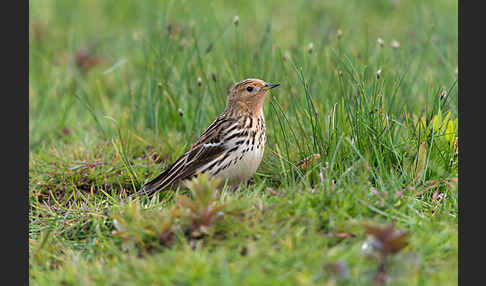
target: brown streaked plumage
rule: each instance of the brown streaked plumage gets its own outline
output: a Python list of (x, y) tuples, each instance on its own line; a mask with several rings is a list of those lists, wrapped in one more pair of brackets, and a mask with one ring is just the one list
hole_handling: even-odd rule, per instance
[(203, 172), (208, 172), (213, 177), (218, 177), (228, 182), (229, 185), (235, 186), (250, 179), (258, 167), (262, 159), (266, 140), (263, 110), (263, 104), (268, 91), (280, 84), (270, 84), (258, 79), (246, 79), (237, 83), (231, 90), (226, 108), (216, 120), (212, 122), (190, 149), (158, 176), (143, 186), (142, 190), (136, 194), (153, 194), (161, 190), (176, 186), (185, 180), (190, 179)]

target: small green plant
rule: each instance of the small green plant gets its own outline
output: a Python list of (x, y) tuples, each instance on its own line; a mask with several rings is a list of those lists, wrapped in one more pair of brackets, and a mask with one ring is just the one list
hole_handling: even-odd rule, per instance
[(418, 121), (416, 129), (417, 136), (420, 140), (422, 142), (426, 141), (428, 138), (432, 138), (432, 142), (436, 143), (441, 150), (452, 150), (457, 137), (457, 133), (458, 119), (456, 118), (454, 119), (451, 112), (447, 112), (444, 116), (442, 113), (440, 107), (438, 111), (432, 118), (428, 123), (423, 115)]
[(221, 184), (221, 181), (217, 179), (211, 180), (208, 174), (201, 174), (196, 178), (186, 183), (187, 187), (191, 190), (192, 198), (184, 195), (180, 195), (177, 197), (177, 201), (171, 212), (173, 217), (176, 218), (186, 226), (186, 234), (190, 237), (198, 238), (208, 234), (208, 228), (223, 217), (225, 213), (223, 211), (227, 205), (226, 203), (218, 201), (218, 188)]
[(138, 245), (143, 248), (150, 249), (156, 245), (160, 245), (165, 247), (172, 246), (178, 233), (189, 240), (198, 239), (211, 235), (211, 227), (218, 223), (227, 214), (234, 214), (234, 212), (226, 213), (224, 211), (227, 206), (226, 202), (220, 202), (218, 193), (221, 182), (215, 179), (211, 180), (208, 174), (201, 174), (192, 180), (187, 182), (186, 186), (190, 189), (191, 196), (177, 195), (175, 203), (170, 209), (143, 209), (138, 199), (127, 203), (123, 210), (115, 212), (112, 216), (116, 230), (114, 234), (122, 238), (123, 244)]

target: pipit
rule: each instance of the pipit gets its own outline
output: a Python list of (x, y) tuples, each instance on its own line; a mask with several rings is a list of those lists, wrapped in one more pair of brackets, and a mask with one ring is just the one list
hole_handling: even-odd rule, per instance
[(245, 79), (235, 84), (230, 93), (225, 110), (209, 126), (202, 134), (190, 149), (158, 176), (144, 185), (142, 189), (136, 194), (143, 194), (152, 195), (158, 192), (178, 185), (185, 180), (191, 179), (200, 173), (208, 172), (212, 178), (219, 178), (230, 186), (235, 187), (251, 178), (257, 169), (262, 159), (266, 141), (266, 130), (263, 111), (264, 100), (270, 89), (279, 86), (279, 84), (270, 84), (258, 79)]

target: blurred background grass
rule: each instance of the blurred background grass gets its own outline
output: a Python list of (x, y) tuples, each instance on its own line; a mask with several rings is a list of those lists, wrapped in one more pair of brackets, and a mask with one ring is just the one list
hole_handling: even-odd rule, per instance
[[(283, 85), (278, 95), (281, 101), (289, 103), (304, 98), (293, 96), (292, 87), (298, 90), (298, 77), (291, 64), (284, 63), (281, 58), (286, 51), (293, 56), (310, 82), (311, 92), (317, 97), (327, 113), (336, 102), (339, 93), (337, 73), (344, 54), (367, 67), (368, 77), (381, 68), (389, 87), (400, 76), (406, 76), (394, 102), (394, 112), (401, 112), (404, 104), (410, 111), (421, 113), (434, 97), (430, 95), (442, 87), (449, 88), (456, 78), (457, 58), (457, 3), (453, 1), (372, 1), (265, 1), (226, 3), (222, 1), (176, 1), (165, 1), (122, 4), (115, 1), (87, 1), (71, 2), (57, 1), (30, 2), (29, 20), (31, 27), (29, 36), (29, 82), (30, 146), (34, 147), (42, 141), (51, 138), (47, 128), (61, 129), (65, 126), (84, 132), (86, 127), (95, 125), (86, 106), (74, 98), (79, 97), (87, 101), (96, 114), (118, 118), (125, 109), (137, 124), (165, 133), (175, 126), (161, 123), (174, 121), (179, 107), (186, 112), (188, 128), (197, 133), (224, 107), (227, 86), (246, 77), (259, 77), (269, 81), (280, 81)], [(76, 53), (88, 48), (102, 62), (87, 74), (81, 74), (75, 64)], [(310, 42), (314, 43), (314, 53), (309, 55), (305, 52)], [(390, 47), (392, 40), (398, 41), (401, 47), (396, 50)], [(383, 39), (385, 45), (381, 50), (376, 42), (379, 37)], [(197, 77), (204, 80), (203, 88), (197, 88)], [(235, 16), (239, 16), (239, 25), (235, 28), (232, 23)], [(343, 32), (341, 39), (337, 40), (336, 34), (339, 29)], [(217, 82), (211, 81), (213, 73)]]
[[(457, 188), (450, 185), (457, 176), (457, 118), (458, 12), (457, 1), (448, 0), (298, 1), (58, 1), (29, 1), (29, 158), (30, 236), (32, 243), (46, 241), (49, 235), (61, 241), (46, 252), (45, 260), (60, 259), (77, 248), (89, 253), (94, 263), (83, 270), (70, 263), (49, 272), (43, 262), (30, 262), (36, 277), (48, 283), (59, 273), (72, 279), (71, 273), (93, 272), (105, 252), (92, 241), (102, 239), (105, 247), (112, 247), (110, 234), (113, 229), (110, 216), (84, 218), (83, 207), (95, 212), (125, 204), (119, 197), (133, 191), (185, 151), (204, 129), (225, 107), (228, 87), (241, 79), (253, 77), (281, 84), (264, 105), (268, 141), (264, 159), (255, 177), (255, 185), (242, 189), (254, 192), (245, 197), (235, 194), (224, 195), (246, 205), (246, 201), (273, 205), (278, 210), (266, 224), (244, 227), (265, 237), (274, 237), (266, 230), (281, 227), (280, 235), (285, 236), (306, 225), (315, 226), (319, 231), (334, 232), (346, 227), (348, 220), (356, 222), (371, 218), (399, 222), (401, 227), (415, 234), (412, 245), (428, 244), (419, 251), (425, 271), (412, 267), (413, 274), (403, 278), (405, 285), (418, 281), (434, 283), (457, 280)], [(366, 264), (358, 258), (360, 241), (350, 239), (337, 244), (314, 233), (310, 235), (307, 248), (295, 248), (296, 253), (305, 253), (323, 247), (357, 267), (356, 278)], [(250, 278), (267, 277), (269, 282), (281, 281), (286, 270), (300, 264), (297, 258), (292, 262), (277, 264), (282, 270), (266, 275), (252, 267)], [(212, 259), (229, 259), (234, 253), (227, 254), (224, 246), (214, 254), (206, 253), (198, 260), (186, 250), (171, 250), (164, 259), (183, 253), (202, 263)], [(312, 222), (293, 222), (284, 227), (273, 222), (291, 215), (300, 218), (310, 216)], [(266, 188), (286, 191), (289, 197), (276, 200), (266, 196)], [(310, 266), (306, 271), (291, 274), (300, 284), (318, 268)], [(218, 263), (216, 272), (239, 273), (249, 261), (244, 259), (234, 270), (225, 270)], [(320, 154), (306, 169), (297, 165), (300, 160), (313, 154)], [(322, 258), (316, 254), (301, 258), (307, 266)], [(113, 270), (123, 272), (131, 257), (115, 254), (126, 263)], [(322, 196), (307, 193), (321, 188), (334, 191)], [(260, 242), (259, 252), (274, 251), (270, 245)], [(451, 270), (437, 276), (431, 275), (438, 266)], [(188, 261), (173, 262), (184, 267), (196, 267)], [(429, 235), (439, 230), (437, 238), (427, 242)], [(217, 277), (205, 272), (208, 283)], [(102, 275), (85, 279), (99, 282)], [(76, 221), (68, 227), (58, 222)], [(145, 261), (134, 267), (144, 269)]]

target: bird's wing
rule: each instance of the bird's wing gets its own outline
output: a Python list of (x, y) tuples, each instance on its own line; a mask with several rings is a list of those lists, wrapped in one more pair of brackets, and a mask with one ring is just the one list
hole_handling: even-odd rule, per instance
[(175, 183), (192, 177), (205, 170), (210, 166), (210, 162), (225, 154), (229, 147), (222, 139), (233, 130), (238, 129), (239, 121), (223, 117), (218, 117), (203, 133), (193, 146), (163, 172), (158, 176), (144, 185), (141, 191), (135, 194), (144, 194), (151, 195), (159, 191), (169, 187)]

